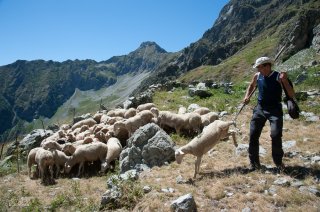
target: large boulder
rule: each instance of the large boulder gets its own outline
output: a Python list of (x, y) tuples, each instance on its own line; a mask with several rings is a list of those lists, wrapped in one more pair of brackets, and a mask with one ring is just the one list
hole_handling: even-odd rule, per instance
[[(48, 137), (52, 135), (53, 135), (53, 131), (51, 130), (36, 129), (32, 131), (22, 139), (19, 143), (19, 148), (21, 152), (27, 152), (36, 147), (39, 147), (42, 141), (43, 140)], [(8, 156), (13, 154), (17, 147), (17, 145), (16, 143), (12, 143), (8, 148), (6, 155)]]
[(143, 163), (150, 168), (154, 166), (161, 166), (168, 162), (174, 161), (175, 157), (174, 156), (175, 149), (175, 145), (168, 134), (157, 125), (153, 123), (150, 123), (138, 129), (128, 140), (128, 144), (126, 149), (121, 152), (120, 159), (120, 172), (123, 173), (129, 170), (134, 169), (139, 169)]

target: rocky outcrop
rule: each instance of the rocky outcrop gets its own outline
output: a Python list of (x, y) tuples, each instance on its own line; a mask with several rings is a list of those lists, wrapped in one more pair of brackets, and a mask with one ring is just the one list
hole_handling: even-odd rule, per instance
[(293, 22), (282, 35), (281, 41), (279, 46), (285, 46), (285, 51), (281, 54), (284, 61), (299, 51), (312, 45), (319, 51), (319, 29), (320, 17), (319, 8), (317, 9), (309, 9), (311, 10), (301, 12), (298, 16), (295, 17)]
[(318, 52), (316, 53), (320, 53), (320, 23), (318, 26), (313, 29), (313, 34), (312, 47)]
[(157, 125), (152, 123), (144, 126), (138, 129), (128, 140), (127, 148), (122, 151), (120, 157), (120, 172), (123, 173), (129, 170), (134, 169), (139, 169), (140, 165), (145, 165), (150, 168), (154, 166), (161, 166), (168, 162), (174, 161), (175, 158), (174, 153), (175, 151), (174, 146), (175, 146), (169, 135)]

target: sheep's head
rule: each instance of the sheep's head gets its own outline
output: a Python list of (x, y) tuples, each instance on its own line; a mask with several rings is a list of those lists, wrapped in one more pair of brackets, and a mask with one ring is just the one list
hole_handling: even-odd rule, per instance
[(153, 113), (154, 117), (158, 117), (159, 115), (159, 110), (155, 107), (153, 107), (149, 110)]
[(177, 149), (175, 152), (175, 158), (177, 163), (180, 164), (181, 164), (182, 160), (185, 155), (185, 153), (180, 150), (182, 149)]
[(44, 142), (43, 149), (47, 149), (45, 150), (50, 149), (59, 149), (57, 147), (57, 143), (54, 141), (49, 141), (45, 143)]
[(69, 143), (65, 145), (62, 150), (66, 155), (71, 155), (75, 152), (76, 148), (71, 144), (69, 144)]

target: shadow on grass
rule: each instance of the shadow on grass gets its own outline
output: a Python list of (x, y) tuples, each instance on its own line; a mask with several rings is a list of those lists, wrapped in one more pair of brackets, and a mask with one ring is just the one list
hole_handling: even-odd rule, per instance
[(200, 177), (198, 177), (198, 180), (202, 180), (204, 178), (224, 178), (229, 177), (233, 175), (244, 175), (248, 174), (252, 172), (258, 172), (264, 174), (270, 173), (273, 174), (280, 174), (286, 175), (299, 180), (302, 180), (309, 176), (311, 176), (318, 181), (320, 180), (320, 170), (316, 168), (311, 168), (300, 166), (287, 166), (281, 170), (275, 167), (273, 168), (269, 168), (265, 166), (262, 165), (261, 169), (257, 170), (252, 170), (247, 167), (236, 167), (229, 169), (225, 169), (221, 171), (216, 171), (204, 173), (202, 172), (199, 173)]

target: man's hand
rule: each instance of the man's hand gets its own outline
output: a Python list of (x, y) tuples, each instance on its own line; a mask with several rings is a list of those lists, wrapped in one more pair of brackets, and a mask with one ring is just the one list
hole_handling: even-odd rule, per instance
[(288, 77), (287, 72), (281, 72), (279, 77), (280, 81), (282, 81), (283, 83), (283, 81), (288, 79)]
[(247, 105), (250, 101), (250, 97), (245, 97), (243, 100), (243, 104)]

